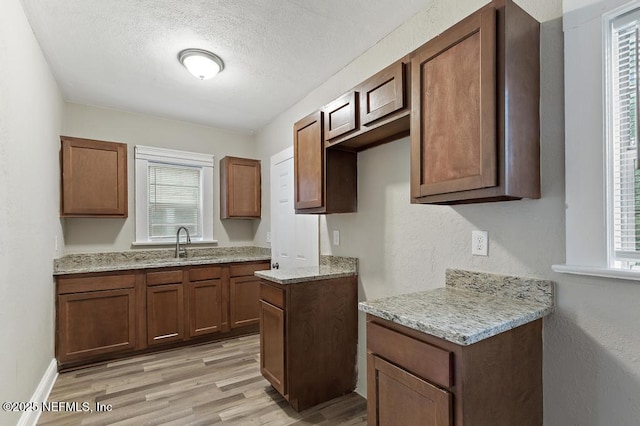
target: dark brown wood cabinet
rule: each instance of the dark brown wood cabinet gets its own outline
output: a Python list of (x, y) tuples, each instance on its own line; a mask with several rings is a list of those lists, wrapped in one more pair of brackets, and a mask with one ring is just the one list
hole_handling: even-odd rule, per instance
[(255, 219), (261, 217), (261, 165), (260, 160), (232, 157), (226, 156), (220, 162), (220, 215), (221, 219)]
[(325, 118), (324, 123), (324, 140), (329, 141), (359, 128), (358, 92), (352, 91), (340, 97), (323, 108), (323, 113)]
[(260, 313), (260, 280), (253, 275), (255, 271), (269, 269), (270, 262), (259, 261), (228, 264), (205, 265), (111, 272), (66, 275), (56, 277), (56, 356), (60, 370), (143, 352), (159, 350), (163, 348), (214, 340), (258, 332)]
[(138, 337), (136, 326), (136, 314), (138, 306), (135, 287), (136, 277), (131, 271), (107, 276), (93, 274), (71, 277), (60, 277), (57, 282), (56, 358), (62, 363), (115, 353), (125, 353), (135, 349)]
[(128, 214), (127, 179), (127, 145), (122, 143), (109, 142), (61, 136), (61, 190), (62, 188), (60, 217), (113, 217), (126, 218)]
[(355, 388), (356, 380), (357, 324), (357, 276), (286, 285), (281, 285), (263, 279), (260, 287), (261, 305), (260, 311), (261, 325), (261, 371), (263, 375), (297, 412), (350, 392)]
[(239, 265), (232, 265), (230, 269), (229, 294), (229, 318), (231, 330), (232, 329), (254, 325), (259, 325), (260, 321), (260, 279), (254, 275), (255, 271), (271, 269), (269, 262), (260, 262), (258, 263), (250, 263)]
[(411, 202), (449, 204), (505, 200), (540, 197), (539, 156), (539, 23), (510, 0), (496, 0), (425, 44), (411, 55), (412, 97), (411, 136)]
[(294, 206), (297, 213), (306, 213), (323, 214), (355, 212), (357, 208), (357, 153), (324, 148), (323, 135), (323, 113), (318, 110), (294, 124)]
[(412, 425), (416, 424), (442, 426), (484, 425), (509, 426), (513, 425), (542, 426), (542, 320), (535, 321), (468, 346), (462, 346), (394, 323), (372, 315), (367, 315), (367, 397), (369, 425)]
[[(325, 147), (357, 152), (377, 146), (409, 135), (410, 121), (410, 67), (409, 56), (405, 56), (391, 65), (382, 70), (355, 87), (352, 91), (322, 109), (326, 114), (337, 108), (342, 104), (341, 99), (348, 99), (355, 93), (354, 100), (349, 102), (355, 106), (353, 118), (354, 127), (347, 132), (336, 134), (329, 134), (325, 131)], [(339, 112), (347, 109), (342, 107)], [(325, 125), (325, 130), (331, 126)], [(343, 113), (342, 117), (347, 115)]]
[(182, 269), (150, 271), (146, 275), (147, 287), (146, 291), (147, 299), (146, 309), (147, 315), (147, 344), (151, 346), (182, 341), (185, 337), (184, 292), (184, 273)]
[(186, 306), (188, 326), (188, 337), (192, 338), (223, 331), (227, 324), (226, 306), (227, 292), (222, 280), (222, 268), (218, 266), (213, 267), (209, 266), (203, 267), (196, 267), (188, 269), (187, 295)]

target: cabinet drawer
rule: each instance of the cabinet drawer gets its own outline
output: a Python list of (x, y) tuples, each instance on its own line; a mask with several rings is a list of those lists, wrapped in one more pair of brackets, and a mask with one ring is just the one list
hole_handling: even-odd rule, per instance
[(423, 378), (432, 382), (448, 388), (452, 387), (454, 383), (453, 368), (453, 353), (407, 336), (368, 321), (367, 326), (367, 350), (376, 355), (382, 357)]
[(208, 267), (204, 268), (196, 268), (188, 270), (188, 275), (189, 281), (200, 281), (218, 278), (222, 277), (221, 276), (221, 267)]
[(160, 285), (167, 284), (177, 284), (182, 283), (183, 279), (183, 270), (172, 270), (170, 271), (166, 271), (150, 272), (146, 274), (146, 282), (148, 286)]
[(252, 276), (255, 271), (266, 270), (270, 269), (270, 265), (267, 261), (263, 263), (242, 264), (234, 265), (230, 266), (230, 277), (243, 276)]
[(122, 274), (120, 275), (109, 275), (86, 277), (66, 278), (58, 277), (58, 294), (62, 294), (106, 290), (113, 290), (118, 289), (133, 288), (135, 283), (135, 274)]
[(260, 297), (262, 300), (280, 308), (284, 309), (284, 290), (278, 288), (265, 283), (266, 282), (261, 282), (260, 291)]
[(405, 64), (401, 62), (397, 62), (381, 71), (364, 82), (360, 87), (360, 111), (361, 121), (363, 125), (367, 125), (396, 111), (403, 109), (406, 105), (405, 98)]
[(323, 111), (325, 115), (324, 128), (324, 137), (326, 141), (336, 138), (354, 130), (358, 128), (358, 110), (357, 106), (358, 92), (353, 91), (342, 96), (324, 107)]

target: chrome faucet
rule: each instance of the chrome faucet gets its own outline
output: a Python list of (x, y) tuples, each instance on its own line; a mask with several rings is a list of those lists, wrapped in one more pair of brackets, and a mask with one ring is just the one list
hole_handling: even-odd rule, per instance
[(182, 226), (178, 228), (176, 235), (176, 239), (175, 258), (180, 258), (182, 253), (186, 256), (186, 249), (180, 247), (180, 233), (183, 229), (186, 233), (186, 243), (184, 244), (189, 244), (191, 243), (190, 236), (189, 232), (187, 228), (183, 226)]

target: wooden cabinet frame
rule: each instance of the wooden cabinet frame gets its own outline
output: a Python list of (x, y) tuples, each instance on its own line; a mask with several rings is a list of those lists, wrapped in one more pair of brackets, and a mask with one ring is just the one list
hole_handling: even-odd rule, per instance
[(115, 217), (126, 218), (128, 214), (127, 144), (61, 136), (61, 217)]

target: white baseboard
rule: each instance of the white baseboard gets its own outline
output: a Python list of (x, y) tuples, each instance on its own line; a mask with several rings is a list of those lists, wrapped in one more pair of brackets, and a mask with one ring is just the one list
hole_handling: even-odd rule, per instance
[[(35, 402), (39, 406), (47, 400), (53, 386), (58, 376), (56, 359), (54, 358), (49, 365), (29, 402)], [(37, 410), (35, 411), (25, 411), (19, 419), (18, 426), (35, 426), (41, 414), (41, 410)]]

